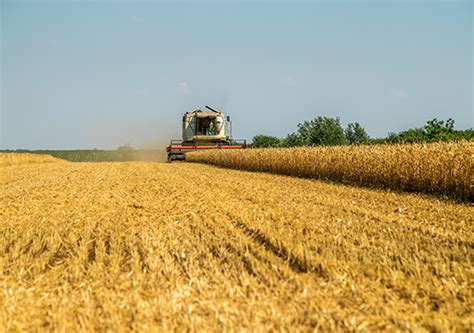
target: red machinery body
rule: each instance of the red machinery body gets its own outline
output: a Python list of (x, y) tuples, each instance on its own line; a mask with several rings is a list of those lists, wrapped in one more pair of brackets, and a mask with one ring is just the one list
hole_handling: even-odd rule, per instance
[(199, 144), (192, 142), (177, 142), (172, 140), (170, 144), (167, 148), (168, 157), (168, 161), (181, 160), (185, 160), (185, 153), (193, 151), (215, 149), (246, 149), (246, 144), (245, 140), (237, 140), (231, 143), (229, 142), (220, 142), (210, 146), (210, 143), (205, 143)]

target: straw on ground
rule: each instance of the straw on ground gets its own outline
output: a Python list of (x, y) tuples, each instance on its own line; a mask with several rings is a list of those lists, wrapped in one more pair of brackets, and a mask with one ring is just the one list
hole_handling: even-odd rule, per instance
[(331, 331), (346, 330), (413, 330), (468, 331), (472, 326), (472, 284), (473, 207), (412, 194), (393, 193), (262, 173), (252, 173), (188, 163), (167, 164), (163, 163), (11, 163), (16, 157), (2, 155), (0, 189), (0, 331), (73, 330), (149, 331), (190, 329), (200, 331), (246, 330), (261, 331), (290, 329)]

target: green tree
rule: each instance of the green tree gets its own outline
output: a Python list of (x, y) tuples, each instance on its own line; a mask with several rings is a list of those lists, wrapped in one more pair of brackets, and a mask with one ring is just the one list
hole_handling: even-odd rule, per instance
[(425, 132), (423, 128), (412, 128), (405, 131), (403, 131), (395, 135), (390, 137), (390, 142), (395, 143), (417, 143), (426, 142), (428, 138), (427, 137)]
[(263, 148), (276, 147), (280, 146), (280, 139), (276, 137), (265, 135), (256, 135), (255, 137), (254, 135), (252, 142), (251, 147), (256, 148)]
[(418, 128), (412, 128), (394, 135), (393, 133), (389, 134), (388, 140), (393, 143), (406, 143), (425, 142), (448, 141), (452, 141), (465, 139), (469, 140), (472, 139), (472, 130), (459, 131), (454, 129), (454, 120), (450, 118), (445, 121), (435, 118), (426, 122), (425, 126)]
[(346, 129), (345, 130), (345, 134), (346, 138), (350, 145), (351, 144), (359, 144), (367, 142), (369, 139), (369, 137), (364, 128), (357, 122), (353, 123), (349, 123)]
[(444, 121), (435, 118), (427, 122), (423, 129), (424, 129), (426, 136), (429, 141), (446, 141), (453, 137), (454, 131), (454, 120), (450, 118), (448, 120)]
[(345, 134), (340, 122), (339, 118), (333, 118), (320, 116), (312, 120), (298, 124), (298, 135), (303, 146), (304, 145), (339, 145), (346, 144), (347, 142)]
[(118, 150), (123, 151), (129, 151), (134, 150), (130, 143), (127, 144), (122, 146), (120, 146), (116, 149)]
[(297, 133), (289, 133), (286, 138), (282, 139), (280, 145), (282, 147), (289, 147), (302, 146), (303, 144), (303, 142), (299, 134)]
[(470, 128), (472, 129), (460, 130), (455, 131), (455, 133), (456, 139), (461, 140), (474, 140), (474, 129)]

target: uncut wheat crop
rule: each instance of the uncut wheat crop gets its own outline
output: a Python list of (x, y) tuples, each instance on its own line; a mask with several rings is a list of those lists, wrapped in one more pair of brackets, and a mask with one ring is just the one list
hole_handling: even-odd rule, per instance
[(411, 144), (388, 145), (319, 147), (257, 149), (235, 150), (220, 150), (204, 151), (188, 153), (186, 157), (187, 161), (205, 163), (219, 166), (252, 171), (261, 171), (294, 176), (324, 179), (352, 184), (381, 186), (398, 190), (426, 192), (444, 195), (460, 199), (473, 201), (474, 197), (473, 179), (474, 169), (474, 142)]
[(50, 157), (0, 154), (0, 331), (189, 331), (223, 332), (232, 331), (471, 331), (474, 325), (472, 287), (474, 272), (472, 261), (474, 210), (470, 205), (431, 196), (364, 188), (309, 179), (228, 169), (194, 163), (117, 162), (109, 163), (76, 163), (60, 161)]

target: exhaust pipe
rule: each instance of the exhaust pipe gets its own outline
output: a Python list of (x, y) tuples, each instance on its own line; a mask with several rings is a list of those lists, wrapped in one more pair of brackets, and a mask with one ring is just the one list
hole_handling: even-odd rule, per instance
[(216, 112), (220, 112), (214, 109), (209, 106), (206, 105), (205, 107), (210, 110)]

